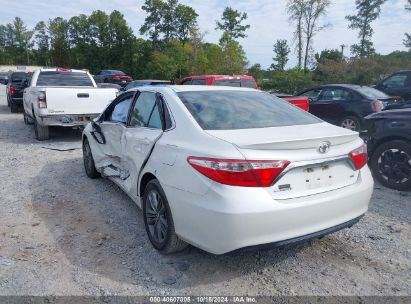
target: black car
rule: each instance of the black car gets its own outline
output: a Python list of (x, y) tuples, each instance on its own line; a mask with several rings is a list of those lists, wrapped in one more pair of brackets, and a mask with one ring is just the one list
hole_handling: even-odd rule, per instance
[(368, 134), (367, 144), (369, 152), (369, 163), (375, 177), (381, 184), (387, 187), (399, 190), (411, 189), (411, 108), (406, 109), (398, 109), (385, 111), (371, 115), (365, 118)]
[(123, 87), (125, 87), (128, 83), (132, 81), (133, 79), (125, 73), (121, 71), (117, 70), (101, 70), (95, 75), (94, 76), (96, 83), (112, 83), (117, 84)]
[(387, 105), (396, 101), (384, 93), (373, 88), (365, 86), (342, 84), (336, 84), (334, 85), (323, 85), (304, 90), (298, 93), (297, 96), (305, 96), (309, 98), (309, 112), (318, 117), (333, 124), (356, 131), (363, 131), (364, 123), (364, 117), (373, 113), (381, 111)]
[(411, 102), (411, 70), (403, 70), (405, 71), (400, 71), (391, 75), (384, 79), (378, 82), (375, 86), (375, 88), (386, 93), (387, 95), (402, 99), (403, 102)]
[(23, 72), (14, 72), (10, 74), (10, 75), (6, 90), (8, 107), (9, 106), (12, 113), (17, 113), (19, 106), (21, 106), (23, 102), (23, 90), (27, 87), (29, 79), (31, 78), (31, 74)]
[(173, 84), (172, 81), (166, 80), (136, 80), (132, 81), (126, 86), (124, 90), (126, 91), (132, 88), (141, 86), (154, 85), (169, 85)]

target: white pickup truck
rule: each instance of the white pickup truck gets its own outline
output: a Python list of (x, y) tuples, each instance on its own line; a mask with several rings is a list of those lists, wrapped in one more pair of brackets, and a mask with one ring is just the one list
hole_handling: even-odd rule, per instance
[(29, 124), (34, 123), (35, 134), (37, 140), (44, 140), (49, 139), (49, 127), (53, 126), (82, 127), (99, 115), (109, 102), (115, 98), (117, 94), (117, 89), (111, 88), (98, 88), (94, 80), (88, 72), (81, 70), (75, 70), (59, 68), (44, 68), (34, 72), (23, 94), (24, 118), (24, 123)]

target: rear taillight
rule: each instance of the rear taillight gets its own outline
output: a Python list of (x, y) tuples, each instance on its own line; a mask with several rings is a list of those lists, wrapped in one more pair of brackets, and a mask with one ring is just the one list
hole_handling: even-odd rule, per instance
[(367, 164), (368, 156), (367, 152), (367, 148), (366, 144), (363, 144), (363, 145), (356, 149), (350, 152), (349, 155), (351, 158), (357, 170), (361, 169), (362, 168)]
[(44, 92), (40, 92), (38, 98), (38, 107), (41, 108), (47, 108), (46, 93)]
[(11, 85), (9, 91), (10, 89), (10, 95), (14, 95), (15, 91), (14, 87)]
[(382, 102), (379, 100), (375, 100), (371, 102), (371, 106), (374, 112), (378, 112), (382, 111), (383, 107), (384, 107)]
[(195, 157), (189, 157), (187, 160), (192, 167), (202, 174), (216, 182), (227, 185), (249, 187), (269, 187), (284, 169), (288, 166), (289, 162), (282, 160), (244, 160), (222, 159)]

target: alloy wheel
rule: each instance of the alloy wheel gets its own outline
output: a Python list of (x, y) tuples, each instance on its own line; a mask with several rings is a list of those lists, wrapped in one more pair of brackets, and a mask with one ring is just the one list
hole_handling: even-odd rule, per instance
[(405, 183), (411, 179), (411, 157), (406, 152), (399, 149), (390, 149), (385, 151), (379, 156), (378, 161), (378, 167), (379, 173), (388, 183), (393, 184), (401, 184)]
[(168, 230), (167, 212), (166, 207), (160, 194), (155, 189), (151, 189), (149, 193), (148, 193), (146, 206), (145, 215), (150, 234), (152, 238), (156, 243), (161, 244), (164, 242), (167, 236)]
[(357, 124), (354, 120), (350, 118), (348, 118), (344, 119), (341, 123), (341, 127), (344, 128), (354, 131), (358, 130), (357, 129)]

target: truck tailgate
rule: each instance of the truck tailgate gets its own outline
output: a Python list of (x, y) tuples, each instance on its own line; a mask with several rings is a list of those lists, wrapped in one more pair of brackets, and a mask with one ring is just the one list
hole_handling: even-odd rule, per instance
[(101, 113), (108, 103), (116, 98), (116, 90), (111, 88), (103, 88), (81, 87), (53, 88), (49, 87), (45, 89), (46, 95), (48, 114), (94, 114)]

